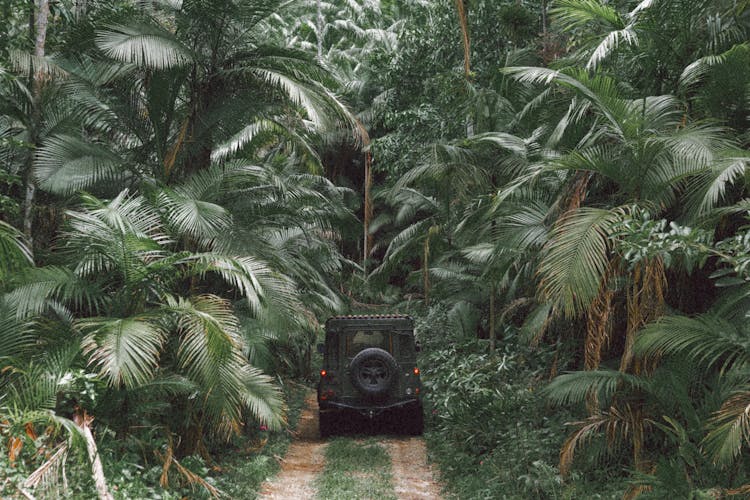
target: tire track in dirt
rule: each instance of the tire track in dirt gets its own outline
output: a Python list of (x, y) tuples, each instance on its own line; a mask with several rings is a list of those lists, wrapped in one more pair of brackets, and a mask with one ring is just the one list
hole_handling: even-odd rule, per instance
[(435, 479), (437, 477), (432, 468), (427, 462), (427, 452), (424, 439), (416, 437), (391, 437), (381, 441), (390, 455), (392, 464), (392, 474), (395, 493), (399, 500), (423, 500), (427, 499), (434, 500), (441, 498), (441, 487)]
[(305, 399), (305, 407), (300, 417), (295, 437), (281, 463), (281, 470), (275, 478), (263, 484), (258, 498), (268, 500), (311, 499), (315, 497), (316, 491), (313, 483), (318, 474), (322, 471), (324, 464), (324, 450), (326, 443), (320, 439), (318, 431), (318, 418), (316, 394), (312, 392)]
[[(305, 400), (305, 407), (300, 417), (296, 435), (281, 463), (281, 470), (277, 476), (263, 484), (258, 498), (265, 500), (285, 500), (312, 499), (316, 497), (315, 479), (323, 470), (325, 463), (325, 448), (327, 443), (319, 437), (316, 393), (310, 393)], [(424, 440), (419, 437), (406, 437), (391, 436), (379, 438), (378, 443), (385, 447), (391, 459), (394, 492), (399, 500), (441, 500), (441, 486), (436, 480), (437, 475), (427, 461), (427, 452)]]

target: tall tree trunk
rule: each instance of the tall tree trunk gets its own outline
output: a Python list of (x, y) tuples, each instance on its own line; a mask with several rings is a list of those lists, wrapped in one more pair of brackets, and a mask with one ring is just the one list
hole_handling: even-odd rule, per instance
[[(35, 28), (35, 35), (34, 52), (36, 69), (33, 76), (32, 93), (32, 119), (30, 125), (30, 142), (35, 149), (38, 144), (38, 131), (41, 120), (41, 94), (45, 76), (42, 69), (39, 65), (45, 54), (45, 47), (49, 13), (49, 0), (39, 0)], [(33, 227), (32, 227), (36, 187), (33, 178), (33, 150), (28, 156), (25, 172), (25, 191), (23, 227), (25, 235), (29, 242), (29, 246), (33, 253)]]
[[(471, 55), (468, 22), (464, 0), (456, 0), (456, 5), (459, 19), (459, 23), (462, 35), (462, 39), (464, 51), (464, 72), (467, 85), (471, 82), (471, 72), (470, 59)], [(466, 116), (466, 136), (471, 138), (474, 134), (474, 125), (471, 115)]]
[[(370, 224), (373, 217), (373, 210), (371, 194), (372, 182), (372, 156), (369, 150), (365, 152), (365, 169), (364, 192), (364, 209), (363, 224), (364, 228), (363, 245), (363, 261), (362, 266), (366, 279), (367, 275), (367, 259), (369, 258), (373, 243), (373, 238), (370, 232)], [(368, 139), (366, 146), (370, 145)]]
[(464, 70), (466, 79), (469, 80), (471, 71), (470, 64), (470, 41), (468, 29), (468, 21), (464, 4), (464, 0), (455, 0), (457, 8), (462, 37), (464, 52)]
[(324, 21), (322, 11), (321, 0), (317, 0), (317, 17), (316, 21), (317, 37), (316, 35), (317, 43), (317, 59), (318, 63), (322, 62), (323, 43), (323, 39)]
[(495, 296), (496, 292), (494, 280), (491, 285), (490, 296), (490, 310), (489, 325), (490, 333), (489, 331), (490, 343), (490, 354), (494, 355), (496, 347), (496, 336), (495, 313)]

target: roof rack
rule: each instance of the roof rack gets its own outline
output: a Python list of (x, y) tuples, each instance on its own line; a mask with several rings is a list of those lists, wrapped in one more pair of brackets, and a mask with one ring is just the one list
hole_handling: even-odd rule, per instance
[(335, 316), (328, 319), (328, 321), (333, 320), (340, 320), (361, 319), (365, 320), (370, 319), (407, 319), (412, 320), (411, 316), (404, 314), (375, 314), (371, 315), (351, 315)]

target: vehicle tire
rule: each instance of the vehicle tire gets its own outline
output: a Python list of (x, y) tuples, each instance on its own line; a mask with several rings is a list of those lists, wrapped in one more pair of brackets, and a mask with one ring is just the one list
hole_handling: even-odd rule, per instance
[(326, 438), (334, 434), (335, 430), (335, 415), (331, 413), (327, 413), (319, 412), (319, 433), (321, 438)]
[(423, 434), (424, 426), (424, 420), (422, 406), (420, 403), (414, 407), (409, 409), (405, 419), (406, 425), (406, 434), (414, 436), (419, 436)]
[(364, 395), (370, 397), (382, 396), (388, 393), (393, 384), (398, 377), (399, 366), (391, 354), (384, 350), (379, 348), (372, 347), (364, 349), (357, 354), (352, 360), (350, 367), (350, 373), (351, 381), (355, 389)]

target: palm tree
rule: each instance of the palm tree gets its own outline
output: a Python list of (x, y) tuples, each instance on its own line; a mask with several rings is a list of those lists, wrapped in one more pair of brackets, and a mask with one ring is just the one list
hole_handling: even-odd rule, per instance
[[(124, 402), (125, 395), (157, 384), (172, 395), (171, 409), (182, 416), (170, 423), (161, 411), (152, 417), (167, 428), (192, 438), (187, 450), (201, 450), (203, 435), (226, 435), (239, 425), (245, 411), (276, 428), (283, 420), (281, 398), (268, 377), (249, 365), (244, 354), (240, 328), (230, 302), (210, 291), (215, 287), (207, 277), (214, 275), (236, 289), (258, 314), (266, 307), (294, 307), (289, 279), (269, 270), (264, 263), (251, 258), (210, 252), (194, 253), (174, 250), (174, 239), (167, 233), (158, 213), (141, 197), (123, 192), (108, 203), (86, 195), (81, 210), (68, 212), (69, 224), (58, 250), (67, 258), (64, 266), (31, 269), (5, 299), (20, 321), (49, 311), (67, 323), (80, 344), (81, 354), (111, 388), (113, 402)], [(110, 408), (126, 424), (132, 416), (120, 409)], [(187, 397), (197, 397), (198, 405), (180, 404)]]
[(85, 137), (72, 134), (54, 136), (44, 143), (34, 168), (42, 186), (53, 193), (67, 194), (115, 177), (121, 183), (145, 182), (172, 183), (237, 153), (254, 141), (258, 146), (272, 140), (296, 145), (299, 152), (317, 161), (311, 145), (316, 133), (338, 125), (354, 122), (333, 91), (335, 84), (326, 71), (301, 52), (272, 45), (273, 35), (268, 19), (282, 2), (237, 1), (207, 2), (186, 1), (179, 8), (167, 3), (140, 11), (139, 18), (125, 24), (100, 28), (92, 51), (108, 57), (84, 57), (80, 63), (66, 63), (70, 75), (65, 86), (76, 107), (87, 110)]
[(676, 357), (694, 365), (706, 373), (715, 373), (718, 379), (716, 392), (720, 395), (719, 406), (707, 421), (705, 428), (706, 433), (701, 445), (709, 459), (715, 464), (726, 466), (738, 461), (750, 435), (747, 419), (748, 395), (750, 391), (750, 379), (748, 373), (750, 358), (744, 340), (748, 335), (746, 316), (750, 308), (750, 288), (745, 284), (729, 290), (720, 297), (708, 312), (693, 318), (679, 315), (667, 316), (645, 328), (639, 335), (636, 345), (637, 351), (644, 356), (659, 359)]

